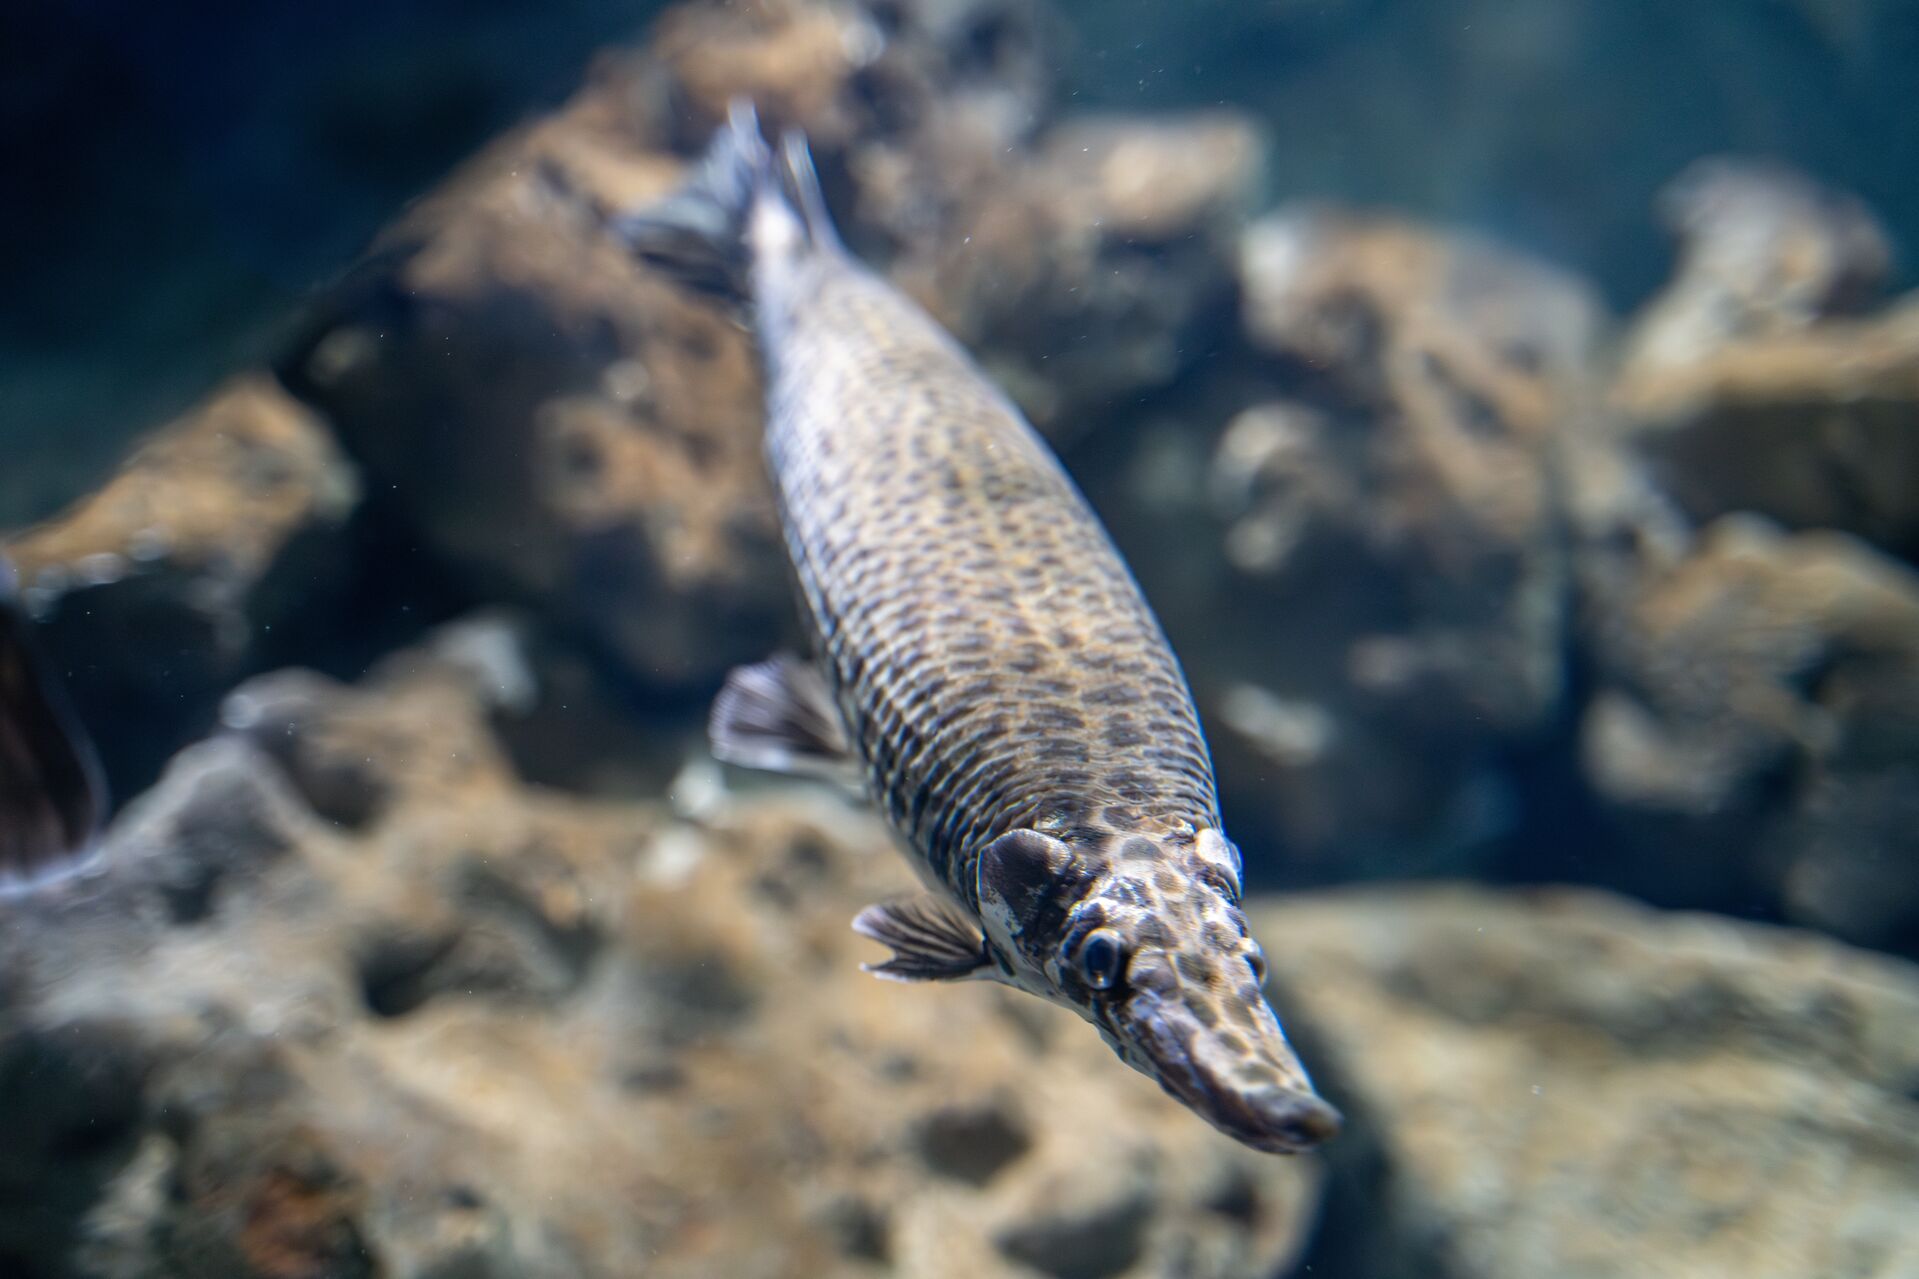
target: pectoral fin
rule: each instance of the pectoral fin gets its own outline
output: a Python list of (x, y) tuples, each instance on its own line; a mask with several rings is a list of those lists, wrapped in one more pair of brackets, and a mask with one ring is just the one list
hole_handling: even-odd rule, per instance
[(983, 938), (973, 924), (939, 897), (928, 895), (871, 906), (860, 912), (852, 922), (853, 931), (884, 944), (895, 953), (884, 963), (863, 965), (864, 970), (887, 979), (906, 982), (960, 979), (994, 972)]
[(756, 664), (733, 669), (713, 705), (709, 721), (710, 746), (716, 759), (744, 767), (824, 778), (842, 782), (857, 779), (857, 769), (838, 709), (818, 669), (796, 657), (783, 654)]

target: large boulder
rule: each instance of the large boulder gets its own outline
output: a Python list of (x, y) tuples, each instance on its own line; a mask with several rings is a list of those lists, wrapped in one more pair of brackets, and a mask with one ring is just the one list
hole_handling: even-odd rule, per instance
[(1045, 433), (1064, 444), (1106, 428), (1122, 406), (1171, 384), (1199, 362), (1225, 329), (1218, 319), (1232, 307), (1234, 247), (1262, 179), (1265, 140), (1246, 116), (1223, 111), (1158, 115), (1095, 114), (1064, 119), (1016, 157), (983, 157), (974, 179), (958, 190), (951, 216), (932, 233), (917, 236), (893, 264), (894, 279), (969, 345)]
[(926, 0), (912, 4), (681, 5), (664, 16), (644, 48), (611, 58), (564, 108), (500, 141), (387, 232), (363, 266), (327, 297), (284, 367), (295, 391), (325, 412), (382, 502), (477, 596), (517, 600), (611, 655), (643, 683), (668, 693), (711, 687), (728, 665), (760, 656), (790, 629), (788, 592), (760, 455), (760, 385), (750, 335), (738, 316), (631, 260), (606, 222), (670, 191), (734, 97), (754, 99), (770, 127), (808, 130), (838, 217), (856, 250), (929, 304), (1047, 421), (1085, 425), (1092, 407), (1171, 380), (1188, 361), (1204, 311), (1229, 289), (1232, 235), (1258, 172), (1260, 141), (1244, 120), (1221, 114), (1180, 121), (1093, 118), (1048, 132), (1046, 25), (1030, 8), (988, 0)]
[(1919, 756), (1919, 574), (1846, 535), (1824, 532), (1789, 534), (1755, 516), (1728, 517), (1707, 529), (1694, 550), (1668, 566), (1649, 567), (1589, 623), (1600, 681), (1581, 718), (1580, 749), (1586, 776), (1615, 824), (1614, 880), (1658, 899), (1737, 905), (1757, 901), (1864, 943), (1904, 947), (1919, 943), (1919, 893), (1909, 872), (1919, 848), (1913, 803)]
[(452, 658), (471, 644), (440, 645), (393, 659), (359, 688), (292, 671), (246, 684), (227, 701), (225, 734), (188, 751), (111, 832), (101, 872), (28, 903), (0, 903), (0, 1255), (36, 1274), (103, 1276), (815, 1276), (1271, 1276), (1301, 1248), (1316, 1208), (1315, 1162), (1257, 1155), (1220, 1136), (1129, 1070), (1072, 1015), (993, 985), (896, 986), (859, 971), (870, 947), (846, 926), (861, 905), (911, 889), (912, 877), (876, 821), (827, 796), (720, 802), (709, 785), (683, 785), (683, 807), (583, 800), (522, 785), (484, 724), (491, 701), (517, 684), (499, 664)]
[(217, 701), (235, 680), (284, 650), (288, 630), (318, 615), (347, 588), (346, 526), (359, 500), (360, 480), (320, 418), (260, 372), (232, 378), (199, 406), (146, 436), (98, 490), (43, 523), (0, 537), (0, 555), (14, 562), (28, 609), (40, 620), (43, 645), (101, 740), (110, 774), (122, 787), (147, 783), (170, 752), (210, 724)]
[(1334, 1146), (1331, 1211), (1312, 1270), (1364, 1279), (1420, 1273), (1472, 1279), (1551, 1275), (1598, 1279), (1740, 1274), (1758, 1279), (1890, 1279), (1919, 1267), (1910, 1207), (1919, 1192), (1919, 969), (1805, 934), (1697, 915), (1663, 915), (1603, 893), (1565, 890), (1518, 894), (1435, 887), (1427, 890), (1356, 890), (1254, 906), (1252, 917), (1319, 1082), (1348, 1109), (1352, 1142)]
[(1919, 378), (1919, 296), (1872, 311), (1891, 256), (1886, 233), (1859, 201), (1788, 170), (1721, 160), (1701, 163), (1677, 180), (1664, 196), (1667, 217), (1680, 241), (1680, 268), (1630, 331), (1612, 397), (1626, 439), (1696, 520), (1744, 510), (1767, 514), (1793, 527), (1844, 529), (1903, 553), (1919, 546)]
[(477, 595), (521, 601), (595, 642), (656, 687), (702, 684), (778, 635), (789, 607), (759, 447), (759, 381), (747, 335), (728, 314), (639, 266), (603, 227), (605, 212), (659, 197), (678, 180), (679, 160), (635, 143), (611, 90), (506, 139), (403, 221), (357, 275), (321, 305), (310, 336), (286, 361), (292, 386), (326, 414), (385, 506)]
[[(1229, 415), (1183, 495), (1163, 504), (1181, 539), (1160, 564), (1148, 545), (1142, 572), (1171, 584), (1163, 605), (1207, 696), (1228, 806), (1265, 822), (1292, 867), (1316, 877), (1470, 867), (1512, 814), (1500, 754), (1546, 731), (1563, 698), (1570, 581), (1555, 470), (1566, 423), (1583, 411), (1604, 316), (1587, 288), (1550, 267), (1471, 238), (1432, 231), (1397, 220), (1323, 208), (1290, 208), (1253, 223), (1239, 253), (1244, 327), (1256, 357), (1200, 407)], [(1152, 458), (1138, 465), (1140, 481), (1164, 489), (1177, 469)], [(1207, 437), (1186, 421), (1165, 432), (1169, 447)]]

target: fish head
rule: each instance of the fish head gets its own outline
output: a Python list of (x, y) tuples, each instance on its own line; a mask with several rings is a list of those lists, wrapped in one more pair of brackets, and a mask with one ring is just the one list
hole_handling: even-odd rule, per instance
[(987, 938), (1009, 981), (1070, 1007), (1092, 1022), (1122, 1058), (1221, 1131), (1256, 1149), (1281, 1155), (1308, 1151), (1339, 1132), (1341, 1117), (1317, 1092), (1263, 993), (1267, 963), (1240, 910), (1239, 854), (1221, 832), (1208, 829), (1191, 833), (1114, 835), (1076, 843), (1028, 830), (1012, 832), (986, 847), (977, 866), (980, 916)]

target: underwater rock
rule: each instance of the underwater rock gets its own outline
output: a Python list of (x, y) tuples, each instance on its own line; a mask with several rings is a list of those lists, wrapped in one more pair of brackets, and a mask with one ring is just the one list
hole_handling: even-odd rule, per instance
[(1680, 258), (1672, 279), (1646, 307), (1626, 340), (1628, 374), (1689, 364), (1741, 339), (1802, 333), (1831, 317), (1860, 313), (1876, 296), (1890, 269), (1891, 250), (1885, 230), (1861, 202), (1785, 167), (1716, 157), (1693, 164), (1660, 193), (1660, 212), (1669, 232), (1677, 239)]
[(1615, 881), (1659, 899), (1749, 904), (1756, 898), (1859, 942), (1910, 947), (1919, 940), (1919, 892), (1910, 873), (1919, 849), (1912, 799), (1919, 749), (1919, 574), (1846, 535), (1827, 532), (1788, 534), (1756, 516), (1728, 517), (1707, 528), (1693, 552), (1667, 568), (1649, 567), (1635, 587), (1589, 623), (1601, 683), (1581, 717), (1581, 748), (1587, 778), (1617, 824)]
[[(1559, 437), (1586, 397), (1604, 317), (1587, 287), (1543, 265), (1482, 243), (1385, 219), (1310, 207), (1269, 215), (1246, 230), (1240, 260), (1245, 330), (1268, 359), (1266, 395), (1237, 410), (1213, 450), (1200, 515), (1225, 524), (1223, 553), (1231, 571), (1212, 588), (1235, 601), (1226, 638), (1211, 638), (1198, 666), (1232, 691), (1219, 702), (1217, 747), (1229, 802), (1271, 813), (1290, 855), (1341, 859), (1341, 874), (1459, 865), (1445, 845), (1485, 839), (1501, 805), (1485, 759), (1492, 748), (1543, 729), (1561, 699), (1570, 581), (1554, 475)], [(1291, 709), (1289, 724), (1321, 726), (1304, 737), (1279, 730), (1274, 708)]]
[[(655, 26), (649, 43), (661, 69), (653, 93), (670, 112), (672, 138), (681, 150), (698, 150), (725, 117), (729, 100), (743, 94), (752, 97), (766, 120), (806, 130), (817, 152), (846, 159), (849, 171), (877, 161), (902, 142), (969, 136), (1004, 147), (1030, 135), (1048, 106), (1059, 53), (1050, 8), (1016, 0), (787, 0), (783, 3), (742, 5), (696, 1), (675, 6)], [(950, 176), (921, 193), (921, 200), (954, 194)], [(883, 216), (875, 225), (899, 224)]]
[(1888, 270), (1890, 251), (1885, 233), (1860, 203), (1789, 171), (1722, 161), (1700, 164), (1679, 179), (1665, 195), (1668, 219), (1681, 240), (1681, 262), (1674, 279), (1635, 322), (1611, 396), (1627, 439), (1695, 520), (1743, 510), (1767, 514), (1795, 528), (1840, 528), (1903, 552), (1919, 548), (1919, 426), (1919, 297), (1905, 297), (1877, 314), (1868, 311)]
[(32, 1084), (1, 1091), (0, 1255), (46, 1275), (390, 1276), (807, 1275), (1274, 1275), (1298, 1252), (1316, 1209), (1316, 1162), (1260, 1156), (1215, 1133), (1128, 1070), (1071, 1014), (986, 984), (902, 987), (859, 971), (871, 948), (846, 926), (860, 905), (911, 890), (911, 875), (876, 821), (828, 796), (779, 795), (684, 808), (576, 798), (519, 783), (485, 718), (516, 683), (441, 643), (391, 659), (357, 687), (291, 671), (249, 682), (226, 703), (227, 732), (186, 752), (110, 832), (105, 869), (29, 903), (0, 903), (0, 1075)]
[(942, 235), (920, 237), (894, 264), (893, 278), (974, 349), (987, 370), (1016, 397), (1040, 430), (1063, 442), (1097, 429), (1118, 400), (1169, 384), (1203, 354), (1211, 332), (1208, 317), (1230, 306), (1235, 244), (1261, 177), (1265, 141), (1247, 117), (1222, 112), (1159, 116), (1093, 115), (1062, 121), (1013, 164), (998, 156), (996, 173), (965, 190)]
[(287, 361), (295, 390), (325, 411), (374, 489), (480, 596), (518, 600), (589, 636), (654, 685), (699, 684), (758, 651), (789, 609), (759, 448), (759, 385), (746, 333), (718, 306), (684, 293), (631, 259), (602, 225), (603, 215), (659, 196), (678, 179), (674, 157), (639, 149), (615, 119), (617, 79), (603, 98), (585, 94), (566, 112), (506, 139), (391, 231), (363, 269), (325, 304), (311, 338)]
[[(1247, 229), (1241, 259), (1246, 328), (1254, 343), (1289, 366), (1306, 409), (1284, 402), (1251, 408), (1230, 427), (1214, 462), (1213, 495), (1239, 569), (1289, 590), (1313, 559), (1346, 558), (1343, 574), (1383, 580), (1412, 620), (1411, 629), (1346, 636), (1348, 679), (1375, 697), (1422, 706), (1439, 718), (1480, 717), (1505, 730), (1522, 730), (1550, 711), (1561, 689), (1556, 636), (1562, 620), (1565, 568), (1558, 550), (1553, 468), (1557, 434), (1579, 406), (1604, 322), (1596, 299), (1583, 283), (1539, 263), (1475, 240), (1361, 215), (1309, 209), (1275, 214)], [(1298, 525), (1277, 547), (1261, 551), (1253, 524)]]
[(1241, 119), (1223, 114), (1182, 121), (1092, 120), (1057, 130), (1033, 151), (1044, 103), (1043, 20), (1025, 5), (958, 3), (677, 7), (662, 19), (646, 49), (611, 61), (563, 110), (501, 142), (390, 231), (362, 269), (323, 304), (311, 333), (284, 362), (291, 386), (328, 415), (371, 486), (481, 598), (511, 598), (585, 634), (653, 686), (699, 686), (763, 649), (789, 625), (790, 604), (759, 455), (759, 385), (749, 336), (726, 307), (678, 288), (627, 257), (603, 222), (670, 190), (711, 121), (735, 95), (754, 97), (773, 124), (807, 127), (855, 247), (921, 294), (1046, 416), (1170, 380), (1201, 309), (1229, 291), (1231, 235), (1259, 164), (1258, 138)]
[(1161, 116), (1096, 115), (1054, 123), (1050, 106), (1056, 43), (1047, 9), (995, 0), (879, 0), (851, 5), (681, 6), (661, 21), (653, 42), (662, 69), (653, 98), (671, 104), (675, 145), (697, 149), (735, 95), (751, 96), (773, 124), (807, 129), (844, 230), (860, 255), (877, 264), (974, 350), (1041, 428), (1064, 438), (1089, 429), (1094, 411), (1122, 397), (1167, 384), (1200, 353), (1205, 314), (1229, 301), (1234, 238), (1260, 179), (1264, 142), (1247, 117), (1227, 111)]
[(341, 586), (340, 534), (359, 498), (359, 479), (321, 420), (262, 373), (234, 377), (199, 407), (148, 435), (97, 491), (45, 522), (0, 539), (0, 553), (17, 565), (27, 606), (40, 619), (43, 644), (101, 742), (110, 773), (144, 782), (187, 733), (203, 732), (218, 698), (237, 677), (256, 667), (274, 628), (323, 601)]
[(859, 0), (853, 3), (795, 0), (778, 4), (685, 3), (670, 10), (654, 28), (647, 68), (639, 77), (673, 147), (682, 154), (698, 154), (736, 96), (751, 98), (770, 127), (803, 129), (808, 136), (838, 226), (860, 258), (883, 270), (894, 258), (931, 255), (953, 238), (965, 208), (1009, 190), (1033, 138), (1046, 122), (1057, 57), (1049, 8), (1005, 0)]
[(1919, 968), (1796, 932), (1695, 915), (1663, 915), (1601, 893), (1569, 890), (1520, 894), (1441, 888), (1349, 891), (1256, 905), (1252, 917), (1320, 1082), (1348, 1112), (1352, 1142), (1334, 1144), (1329, 1213), (1312, 1270), (1357, 1277), (1437, 1273), (1469, 1279), (1533, 1276), (1891, 1276), (1919, 1267), (1909, 1208), (1919, 1194)]

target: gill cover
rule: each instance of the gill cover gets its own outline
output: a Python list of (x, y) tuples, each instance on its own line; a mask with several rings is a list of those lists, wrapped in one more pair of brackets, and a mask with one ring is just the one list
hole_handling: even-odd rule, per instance
[(1066, 843), (1035, 830), (1023, 828), (1006, 833), (988, 844), (980, 853), (975, 874), (980, 916), (988, 939), (1003, 952), (1037, 967), (1043, 961), (1045, 949), (1056, 939), (1067, 914), (1076, 901), (1085, 875), (1079, 858)]

